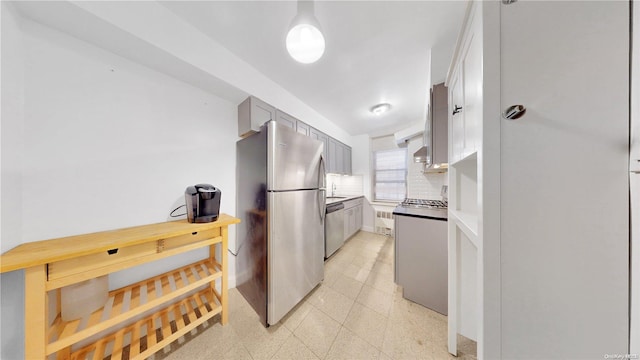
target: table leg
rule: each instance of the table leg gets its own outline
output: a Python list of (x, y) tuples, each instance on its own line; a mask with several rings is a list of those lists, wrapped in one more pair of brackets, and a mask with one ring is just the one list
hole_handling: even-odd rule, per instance
[(220, 254), (222, 266), (221, 290), (222, 304), (221, 303), (222, 308), (221, 321), (222, 325), (226, 325), (228, 322), (228, 256), (228, 228), (229, 227), (225, 226), (221, 228), (222, 233), (221, 254)]
[(25, 359), (46, 359), (45, 347), (47, 342), (46, 336), (47, 330), (47, 305), (46, 282), (46, 265), (39, 265), (25, 269)]

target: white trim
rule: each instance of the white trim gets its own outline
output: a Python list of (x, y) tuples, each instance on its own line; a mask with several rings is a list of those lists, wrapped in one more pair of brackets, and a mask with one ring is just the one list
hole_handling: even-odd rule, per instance
[(447, 74), (445, 82), (445, 86), (449, 87), (451, 78), (454, 72), (457, 65), (458, 59), (461, 55), (462, 47), (463, 36), (466, 31), (473, 4), (473, 0), (467, 1), (467, 6), (462, 24), (464, 25), (460, 30), (457, 39), (455, 48)]
[(478, 252), (478, 268), (479, 272), (478, 283), (479, 316), (478, 321), (478, 359), (502, 359), (501, 299), (501, 219), (501, 113), (501, 35), (500, 28), (502, 3), (498, 1), (482, 2), (483, 80), (483, 120), (481, 128), (481, 150), (478, 155), (478, 188), (479, 208), (478, 229), (481, 247)]
[[(640, 182), (635, 179), (630, 179), (631, 191), (631, 214), (632, 218), (631, 223), (631, 254), (630, 315), (629, 354), (640, 354), (640, 214), (640, 201), (638, 201), (638, 187), (640, 187)], [(633, 144), (633, 141), (640, 142), (640, 102), (639, 98), (640, 88), (640, 35), (637, 30), (640, 26), (640, 9), (637, 2), (633, 0), (632, 5), (632, 33), (631, 84), (631, 132), (632, 146), (639, 147), (637, 143)], [(637, 159), (630, 158), (630, 169), (634, 170), (637, 165)]]
[(361, 229), (361, 231), (367, 231), (365, 232), (375, 233), (374, 228), (369, 226), (363, 226)]

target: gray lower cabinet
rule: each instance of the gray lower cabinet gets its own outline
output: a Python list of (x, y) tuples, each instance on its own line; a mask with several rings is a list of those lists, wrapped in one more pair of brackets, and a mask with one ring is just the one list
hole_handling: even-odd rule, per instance
[(354, 221), (354, 209), (352, 208), (350, 209), (345, 209), (344, 212), (344, 240), (346, 240), (351, 237), (352, 222)]
[(276, 122), (280, 123), (293, 129), (296, 130), (296, 124), (298, 120), (294, 117), (280, 110), (276, 109), (276, 119), (275, 117)]
[(345, 240), (349, 238), (359, 231), (362, 227), (363, 199), (361, 198), (345, 201), (343, 203), (345, 207), (344, 210), (344, 238)]
[(238, 105), (238, 136), (243, 137), (247, 136), (255, 132), (259, 131), (261, 126), (266, 122), (276, 118), (276, 108), (255, 97), (251, 96)]
[(448, 302), (448, 258), (447, 221), (399, 215), (394, 215), (395, 243), (395, 282), (403, 287), (403, 297), (447, 316)]

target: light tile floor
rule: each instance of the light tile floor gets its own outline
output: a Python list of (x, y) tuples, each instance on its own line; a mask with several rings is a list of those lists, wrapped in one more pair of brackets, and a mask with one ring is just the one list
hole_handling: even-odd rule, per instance
[[(446, 345), (447, 335), (447, 317), (402, 298), (402, 290), (393, 283), (393, 238), (361, 231), (353, 237), (325, 263), (325, 280), (315, 289), (277, 325), (266, 328), (261, 325), (255, 312), (236, 289), (230, 289), (230, 320), (228, 326), (221, 326), (217, 317), (204, 324), (155, 355), (154, 360), (201, 359), (372, 359), (457, 359), (448, 353)], [(460, 336), (458, 342), (458, 359), (476, 359), (476, 343)]]

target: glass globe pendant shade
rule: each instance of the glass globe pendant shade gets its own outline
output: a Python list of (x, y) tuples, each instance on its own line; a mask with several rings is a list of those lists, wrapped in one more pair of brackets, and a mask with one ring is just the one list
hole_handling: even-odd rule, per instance
[(286, 37), (286, 47), (288, 52), (293, 59), (301, 63), (307, 64), (315, 62), (322, 57), (325, 49), (325, 40), (317, 20), (313, 14), (313, 2), (307, 1), (298, 1), (298, 14), (293, 20), (290, 26), (289, 31)]

